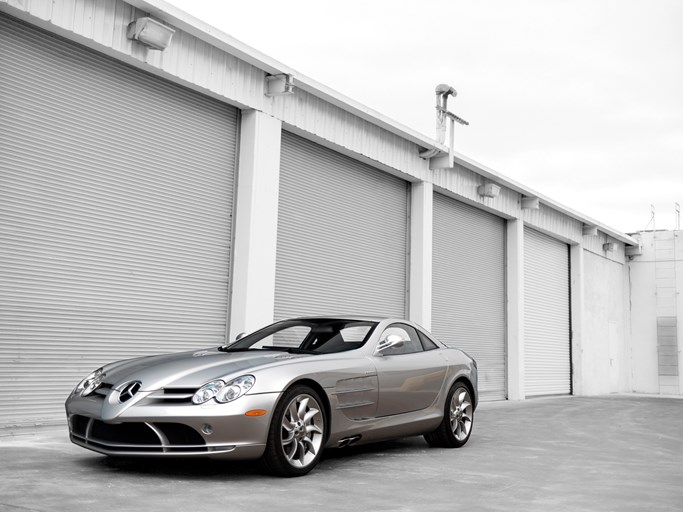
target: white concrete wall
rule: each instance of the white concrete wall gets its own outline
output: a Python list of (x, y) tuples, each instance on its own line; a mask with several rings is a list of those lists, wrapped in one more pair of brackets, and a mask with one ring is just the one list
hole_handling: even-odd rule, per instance
[(656, 296), (654, 254), (654, 238), (643, 232), (643, 255), (635, 257), (629, 264), (630, 273), (631, 335), (631, 352), (630, 356), (631, 376), (631, 387), (632, 391), (647, 393), (659, 393), (656, 312)]
[(675, 273), (677, 296), (677, 308), (678, 330), (677, 334), (678, 338), (678, 345), (679, 393), (683, 395), (683, 293), (683, 231), (674, 231), (675, 243), (675, 251), (674, 255), (675, 261)]
[(571, 332), (570, 341), (571, 346), (572, 384), (572, 394), (579, 395), (584, 395), (584, 356), (583, 345), (585, 338), (584, 334), (585, 328), (585, 290), (584, 286), (585, 272), (585, 264), (584, 249), (583, 244), (569, 245), (570, 303), (570, 328)]
[(581, 343), (574, 344), (574, 349), (580, 352), (574, 360), (579, 366), (574, 373), (582, 375), (578, 384), (577, 394), (586, 395), (606, 394), (628, 390), (627, 369), (629, 361), (626, 343), (626, 326), (623, 296), (625, 292), (623, 265), (597, 254), (583, 250), (584, 266), (583, 286), (584, 296), (584, 305), (582, 315), (582, 331)]
[[(630, 290), (630, 385), (632, 391), (643, 393), (683, 394), (683, 314), (683, 301), (680, 297), (683, 290), (683, 230), (673, 232), (642, 232), (637, 235), (642, 244), (642, 255), (632, 257), (628, 264), (628, 283)], [(657, 316), (676, 316), (678, 329), (678, 376), (660, 376), (657, 331)], [(666, 239), (673, 244), (673, 248), (664, 254), (655, 248), (656, 239)]]
[(432, 295), (432, 280), (433, 196), (433, 185), (428, 182), (414, 182), (411, 187), (410, 228), (409, 294), (408, 307), (410, 320), (414, 321), (426, 329), (431, 331)]
[(280, 162), (281, 122), (265, 113), (251, 110), (242, 113), (236, 193), (231, 305), (228, 340), (233, 341), (238, 333), (251, 332), (272, 322), (274, 307)]
[(521, 400), (525, 398), (525, 374), (524, 355), (525, 351), (524, 338), (524, 223), (520, 220), (511, 220), (507, 222), (506, 243), (506, 260), (507, 298), (506, 304), (507, 322), (507, 384), (508, 400)]
[(675, 270), (677, 297), (678, 343), (679, 393), (683, 395), (683, 293), (683, 231), (679, 231), (674, 232), (675, 242)]

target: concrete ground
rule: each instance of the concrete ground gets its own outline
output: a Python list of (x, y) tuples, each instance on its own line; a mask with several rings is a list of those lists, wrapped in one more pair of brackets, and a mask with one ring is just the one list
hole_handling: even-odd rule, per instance
[(520, 511), (683, 511), (683, 399), (617, 395), (604, 397), (565, 397), (482, 404), (476, 414), (473, 435), (465, 447), (453, 450), (429, 448), (422, 438), (411, 438), (371, 446), (328, 451), (318, 467), (306, 477), (286, 480), (262, 475), (254, 463), (224, 463), (209, 461), (112, 460), (70, 444), (65, 426), (0, 437), (0, 511), (67, 511), (72, 512), (127, 511), (267, 511), (284, 510), (321, 511), (429, 511), (462, 510)]

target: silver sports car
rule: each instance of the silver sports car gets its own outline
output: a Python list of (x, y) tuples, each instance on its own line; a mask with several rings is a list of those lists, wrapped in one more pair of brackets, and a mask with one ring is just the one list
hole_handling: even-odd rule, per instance
[(265, 470), (280, 476), (299, 476), (308, 473), (318, 462), (324, 448), (367, 443), (421, 434), (432, 447), (461, 447), (470, 437), (477, 400), (477, 363), (463, 351), (442, 345), (415, 323), (398, 319), (300, 318), (277, 322), (227, 345), (202, 350), (119, 361), (99, 368), (79, 383), (65, 402), (71, 440), (81, 446), (109, 456), (204, 456), (227, 459), (260, 459)]

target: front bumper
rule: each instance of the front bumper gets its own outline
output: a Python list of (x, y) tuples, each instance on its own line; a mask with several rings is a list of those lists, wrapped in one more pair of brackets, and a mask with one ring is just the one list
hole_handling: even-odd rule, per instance
[[(175, 457), (208, 457), (222, 459), (246, 460), (260, 457), (264, 453), (272, 415), (279, 393), (247, 395), (227, 404), (219, 404), (213, 401), (200, 405), (188, 403), (166, 403), (146, 397), (118, 411), (112, 411), (107, 405), (107, 400), (97, 396), (81, 397), (70, 397), (66, 404), (70, 438), (73, 443), (96, 452), (112, 456)], [(246, 412), (255, 410), (266, 411), (262, 416), (247, 416)]]

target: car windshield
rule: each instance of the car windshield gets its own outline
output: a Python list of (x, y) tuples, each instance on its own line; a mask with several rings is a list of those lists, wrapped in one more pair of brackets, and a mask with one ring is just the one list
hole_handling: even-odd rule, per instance
[(299, 319), (278, 322), (245, 337), (224, 348), (227, 352), (251, 350), (280, 350), (295, 353), (327, 354), (351, 350), (361, 347), (367, 340), (378, 323), (369, 321), (334, 319)]

